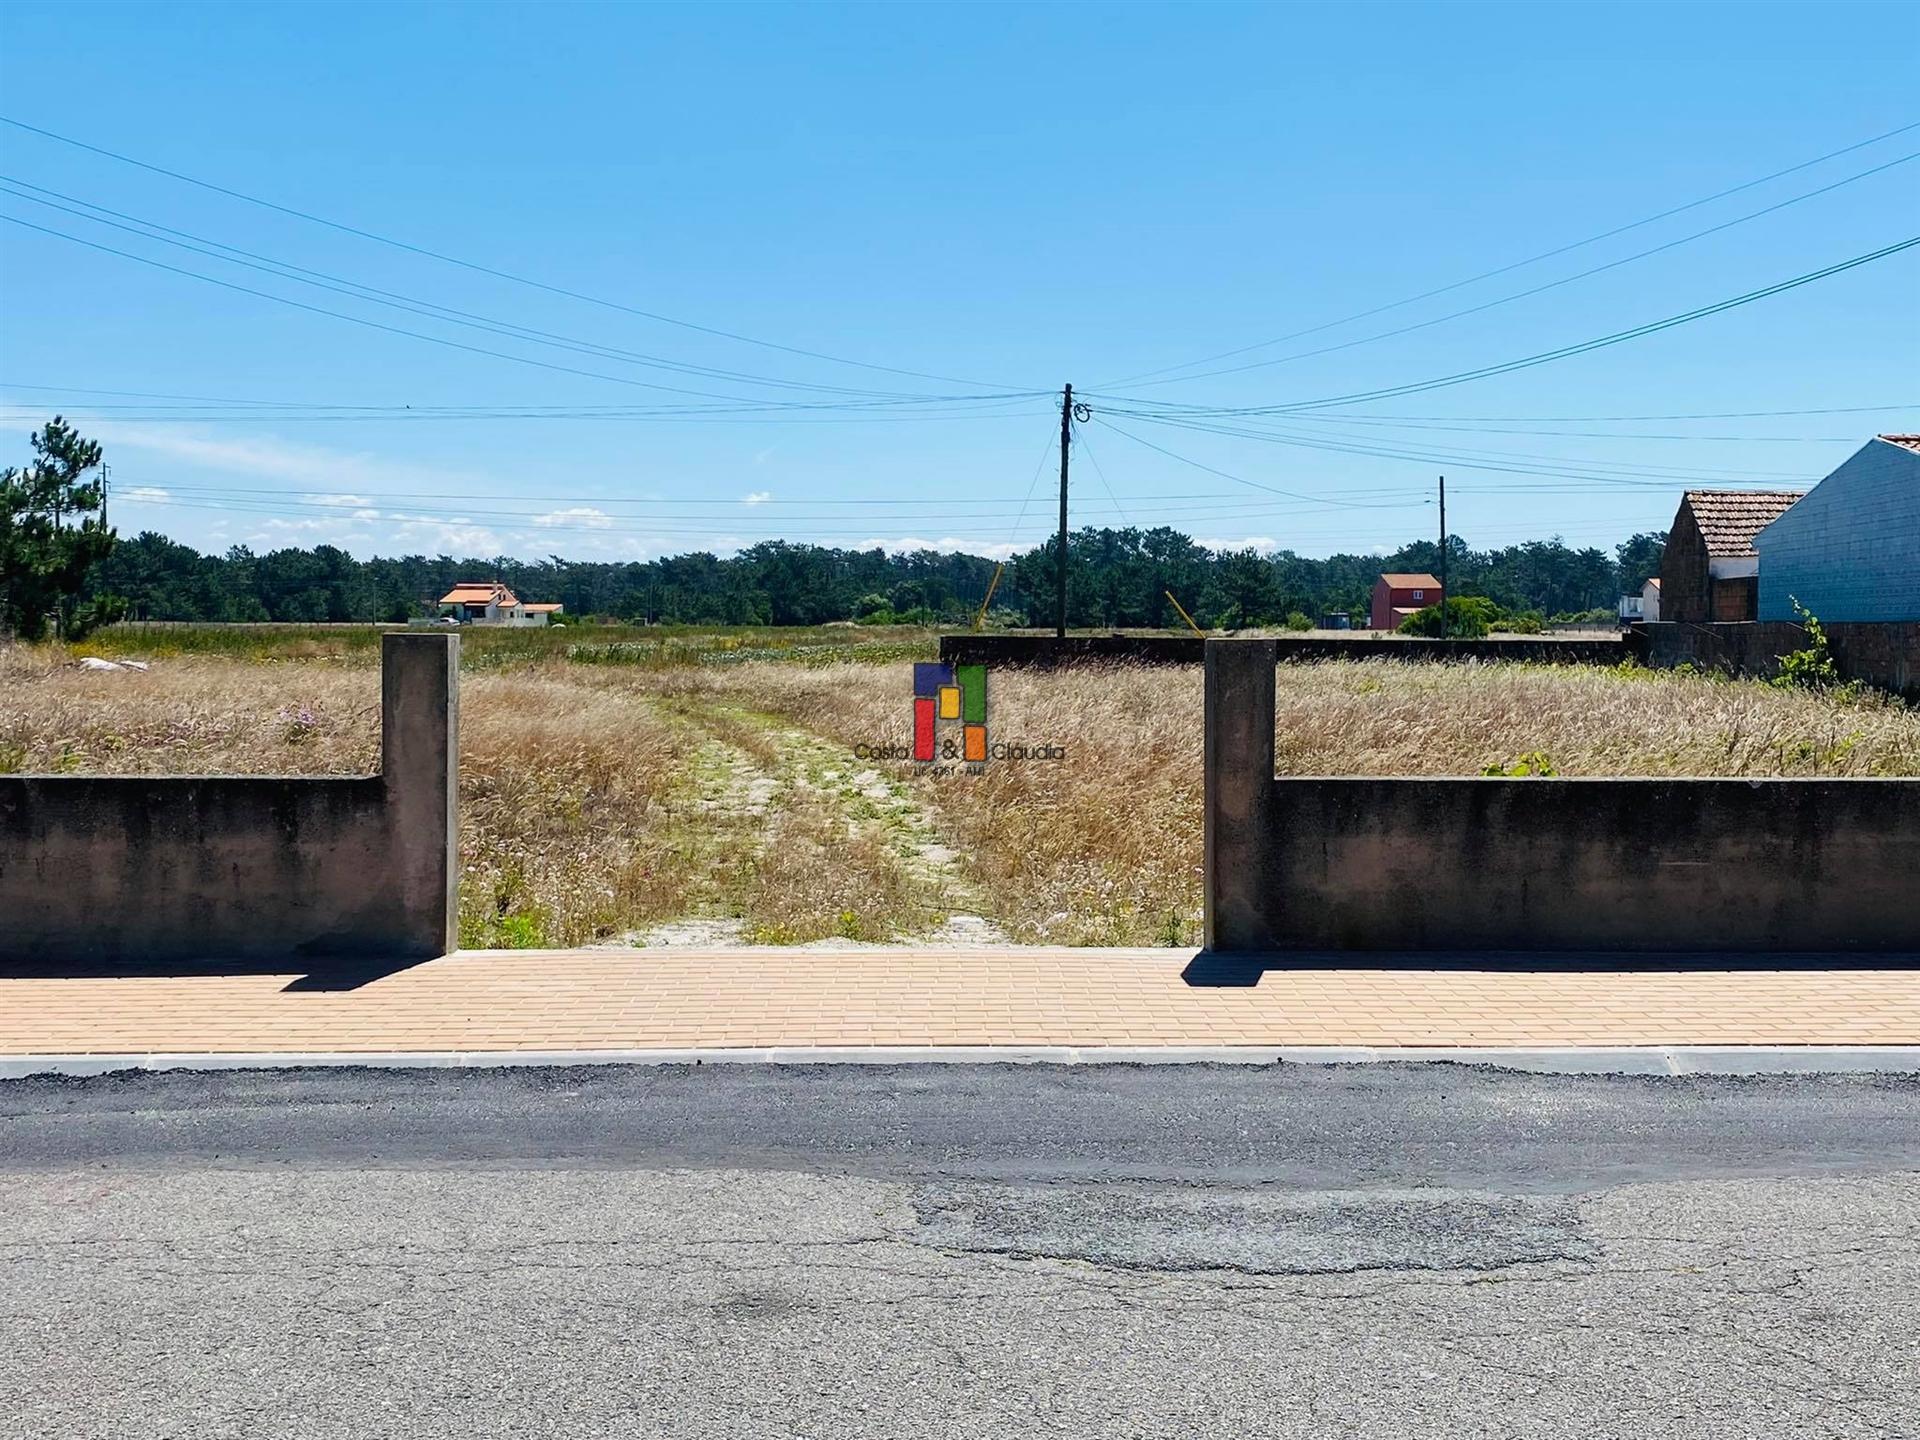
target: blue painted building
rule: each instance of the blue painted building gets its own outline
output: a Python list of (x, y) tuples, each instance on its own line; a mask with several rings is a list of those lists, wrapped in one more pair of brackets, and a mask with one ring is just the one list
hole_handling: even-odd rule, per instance
[(1920, 435), (1877, 436), (1753, 537), (1759, 576), (1758, 619), (1794, 620), (1794, 598), (1824, 622), (1920, 621)]

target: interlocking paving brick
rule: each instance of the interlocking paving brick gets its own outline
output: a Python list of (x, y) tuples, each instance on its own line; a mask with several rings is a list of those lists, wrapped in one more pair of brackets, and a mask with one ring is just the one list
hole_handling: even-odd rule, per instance
[(1730, 968), (1720, 956), (1699, 964), (1598, 957), (1487, 961), (1482, 969), (1460, 961), (1295, 957), (1233, 972), (1214, 983), (1188, 983), (1189, 951), (1034, 948), (1017, 951), (937, 952), (902, 947), (800, 951), (776, 949), (462, 953), (332, 989), (298, 971), (133, 976), (50, 971), (0, 975), (0, 1055), (65, 1053), (504, 1050), (1003, 1044), (1046, 1046), (1148, 1045), (1615, 1046), (1920, 1044), (1920, 956)]

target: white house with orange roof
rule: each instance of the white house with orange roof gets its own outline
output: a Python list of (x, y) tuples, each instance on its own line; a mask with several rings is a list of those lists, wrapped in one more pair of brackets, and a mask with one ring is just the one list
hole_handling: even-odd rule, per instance
[(487, 582), (460, 582), (439, 600), (442, 614), (462, 625), (536, 626), (548, 624), (550, 618), (564, 611), (561, 603), (528, 603), (520, 601), (508, 587), (497, 581)]

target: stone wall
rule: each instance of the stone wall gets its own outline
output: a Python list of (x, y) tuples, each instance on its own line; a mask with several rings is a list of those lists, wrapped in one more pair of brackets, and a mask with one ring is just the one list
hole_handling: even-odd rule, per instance
[(348, 778), (0, 776), (0, 963), (74, 959), (133, 963), (209, 959), (407, 958), (445, 954), (456, 941), (457, 636), (389, 633), (382, 640), (382, 769), (377, 776)]
[(1887, 951), (1919, 953), (1920, 780), (1274, 778), (1276, 653), (1268, 641), (1213, 641), (1208, 646), (1205, 695), (1205, 939), (1210, 950), (1781, 952)]
[[(1778, 672), (1780, 657), (1807, 646), (1806, 632), (1798, 623), (1765, 621), (1741, 624), (1677, 624), (1664, 621), (1633, 627), (1646, 663), (1664, 669), (1683, 663), (1734, 674), (1766, 678)], [(1920, 696), (1920, 623), (1836, 622), (1823, 625), (1840, 675), (1899, 693)]]
[[(1389, 659), (1411, 661), (1515, 661), (1556, 664), (1617, 664), (1633, 652), (1625, 640), (1615, 636), (1569, 639), (1541, 636), (1512, 636), (1443, 640), (1361, 631), (1273, 637), (1270, 641), (1280, 662), (1343, 659)], [(1202, 664), (1210, 638), (1199, 636), (1067, 636), (1007, 634), (950, 634), (941, 636), (940, 657), (944, 663), (983, 663), (999, 668), (1046, 668), (1089, 663)]]
[(1672, 525), (1663, 551), (1659, 576), (1661, 583), (1661, 615), (1663, 620), (1702, 623), (1711, 619), (1711, 597), (1708, 556), (1705, 541), (1689, 506), (1683, 502)]

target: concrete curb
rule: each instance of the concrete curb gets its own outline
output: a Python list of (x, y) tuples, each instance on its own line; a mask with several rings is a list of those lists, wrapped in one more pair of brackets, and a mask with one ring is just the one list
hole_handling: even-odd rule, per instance
[(1836, 1073), (1920, 1073), (1920, 1046), (1667, 1046), (1578, 1048), (1245, 1046), (875, 1046), (676, 1049), (387, 1052), (240, 1052), (17, 1055), (0, 1057), (0, 1081), (39, 1075), (94, 1076), (125, 1071), (228, 1070), (351, 1067), (391, 1069), (465, 1069), (615, 1065), (768, 1064), (1032, 1064), (1043, 1065), (1150, 1064), (1323, 1065), (1395, 1062), (1440, 1062), (1559, 1074), (1730, 1075)]

